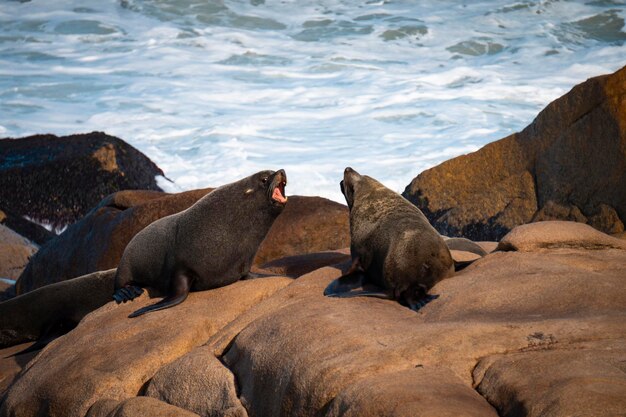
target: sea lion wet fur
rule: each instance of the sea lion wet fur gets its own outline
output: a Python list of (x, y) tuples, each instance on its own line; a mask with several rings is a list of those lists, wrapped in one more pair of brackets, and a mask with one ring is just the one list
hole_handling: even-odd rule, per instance
[[(399, 195), (369, 176), (363, 176), (350, 168), (346, 168), (341, 186), (350, 211), (350, 226), (352, 266), (346, 274), (330, 284), (325, 291), (325, 295), (344, 297), (359, 295), (381, 296), (394, 299), (414, 309), (418, 309), (431, 288), (438, 282), (454, 274), (454, 264), (448, 248), (443, 239), (418, 208)], [(383, 291), (367, 291), (354, 292), (350, 290), (363, 285), (372, 284)]]
[(236, 182), (219, 187), (182, 212), (159, 219), (142, 230), (127, 245), (119, 265), (115, 281), (116, 292), (114, 297), (118, 302), (131, 300), (141, 293), (140, 287), (149, 287), (166, 296), (162, 301), (134, 312), (130, 317), (138, 316), (147, 312), (170, 307), (184, 301), (189, 291), (206, 290), (227, 285), (247, 276), (258, 248), (285, 205), (284, 188), (287, 176), (283, 170), (278, 171), (262, 171)]

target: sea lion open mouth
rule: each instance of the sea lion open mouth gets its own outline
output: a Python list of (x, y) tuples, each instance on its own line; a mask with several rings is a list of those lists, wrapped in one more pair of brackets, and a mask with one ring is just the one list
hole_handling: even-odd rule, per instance
[(271, 198), (274, 202), (282, 205), (286, 204), (288, 199), (285, 194), (285, 187), (287, 183), (287, 179), (284, 170), (278, 170), (275, 174), (270, 186), (272, 191)]

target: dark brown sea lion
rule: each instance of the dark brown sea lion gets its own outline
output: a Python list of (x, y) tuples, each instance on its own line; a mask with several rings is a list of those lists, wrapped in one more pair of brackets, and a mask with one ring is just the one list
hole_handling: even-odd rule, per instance
[(159, 219), (142, 230), (128, 244), (122, 256), (115, 280), (115, 300), (119, 303), (133, 299), (143, 292), (142, 287), (149, 287), (164, 295), (165, 299), (136, 311), (128, 317), (135, 317), (148, 312), (172, 307), (184, 301), (190, 291), (206, 290), (227, 285), (247, 276), (257, 250), (276, 218), (282, 211), (287, 201), (284, 192), (287, 180), (284, 170), (277, 171), (262, 171), (236, 182), (219, 187), (182, 212)]
[[(346, 297), (359, 296), (373, 296), (393, 299), (417, 311), (427, 298), (427, 292), (439, 281), (454, 274), (454, 264), (448, 248), (443, 239), (418, 208), (371, 177), (361, 175), (349, 167), (344, 170), (344, 179), (340, 183), (350, 211), (351, 252), (352, 264), (348, 272), (330, 284), (323, 293), (328, 296)], [(363, 291), (349, 291), (362, 286)]]

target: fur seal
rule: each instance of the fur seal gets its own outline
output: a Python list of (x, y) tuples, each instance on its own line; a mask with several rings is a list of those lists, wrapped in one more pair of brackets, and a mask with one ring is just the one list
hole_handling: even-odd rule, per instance
[(143, 292), (142, 287), (149, 287), (164, 295), (165, 299), (136, 311), (128, 317), (135, 317), (146, 313), (171, 307), (183, 302), (190, 291), (208, 290), (230, 284), (248, 275), (254, 256), (277, 216), (281, 213), (287, 201), (285, 190), (287, 179), (284, 169), (277, 171), (262, 171), (238, 181), (215, 189), (184, 211), (160, 219), (152, 223), (134, 236), (125, 249), (116, 273), (114, 299), (119, 303), (134, 299)]
[[(340, 185), (349, 207), (352, 265), (346, 274), (331, 283), (323, 293), (328, 296), (350, 297), (363, 295), (394, 299), (414, 310), (424, 305), (428, 290), (439, 281), (454, 274), (454, 264), (448, 248), (443, 239), (418, 208), (398, 194), (387, 188), (371, 177), (361, 175), (349, 167), (344, 170), (344, 177)], [(382, 290), (365, 290), (367, 284), (374, 285)], [(361, 291), (349, 291), (361, 286), (365, 289)]]
[(49, 342), (55, 338), (73, 329), (86, 314), (110, 302), (114, 286), (115, 269), (106, 271), (100, 271), (79, 277), (51, 284), (34, 290), (7, 300), (0, 303), (0, 349), (24, 342), (36, 340), (37, 342), (16, 355), (41, 349)]

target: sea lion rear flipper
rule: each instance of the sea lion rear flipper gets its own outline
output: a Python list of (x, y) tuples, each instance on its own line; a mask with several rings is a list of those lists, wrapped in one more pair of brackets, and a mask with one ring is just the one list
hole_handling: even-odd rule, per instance
[(190, 274), (182, 272), (178, 272), (173, 277), (171, 285), (170, 294), (158, 302), (152, 305), (144, 307), (132, 313), (127, 317), (131, 318), (139, 316), (148, 312), (166, 309), (182, 303), (187, 297), (190, 291), (193, 278)]
[(373, 289), (369, 290), (364, 288), (363, 290), (353, 291), (348, 291), (329, 295), (327, 296), (342, 298), (365, 297), (369, 297), (385, 299), (395, 299), (390, 292), (381, 289), (379, 290)]

